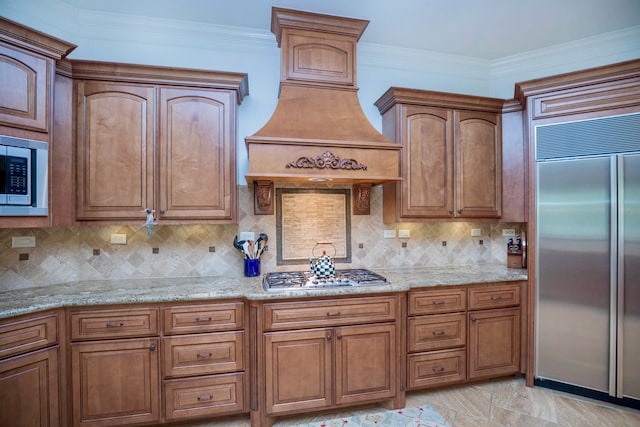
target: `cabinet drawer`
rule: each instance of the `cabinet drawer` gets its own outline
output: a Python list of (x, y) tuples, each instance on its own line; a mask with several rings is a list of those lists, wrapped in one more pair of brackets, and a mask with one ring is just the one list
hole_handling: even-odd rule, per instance
[(221, 375), (190, 379), (164, 381), (164, 392), (166, 419), (170, 421), (213, 415), (230, 414), (244, 411), (244, 400), (245, 378), (244, 373), (234, 373), (236, 374)]
[(370, 297), (315, 301), (306, 301), (265, 304), (264, 309), (265, 329), (288, 329), (306, 327), (329, 326), (344, 324), (364, 323), (386, 321), (395, 321), (398, 308), (398, 298), (394, 296), (387, 297)]
[(135, 309), (110, 310), (98, 310), (75, 312), (70, 313), (71, 323), (71, 340), (89, 340), (115, 338), (152, 336), (158, 334), (158, 310), (153, 308), (141, 308)]
[(469, 310), (496, 308), (520, 305), (520, 284), (514, 284), (512, 285), (499, 285), (484, 287), (469, 288)]
[(243, 370), (244, 350), (243, 346), (244, 338), (244, 331), (228, 332), (183, 336), (167, 337), (163, 338), (164, 364), (164, 372), (166, 377), (174, 377), (196, 375), (203, 375), (232, 372)]
[(0, 359), (53, 345), (58, 342), (58, 313), (53, 313), (47, 315), (8, 322), (0, 325)]
[(409, 352), (425, 351), (449, 348), (459, 346), (464, 346), (466, 341), (466, 316), (464, 312), (459, 314), (451, 314), (414, 317), (408, 319), (408, 327), (407, 344)]
[(410, 292), (408, 300), (408, 314), (413, 315), (432, 314), (462, 311), (466, 309), (466, 289), (445, 289), (443, 290), (437, 290)]
[(429, 386), (433, 386), (464, 381), (466, 378), (466, 355), (464, 349), (458, 349), (408, 355), (407, 372), (408, 389), (415, 389)]
[(163, 309), (163, 329), (166, 334), (173, 334), (211, 332), (239, 329), (244, 328), (244, 304), (240, 302), (234, 303), (215, 304), (196, 306), (182, 306), (168, 307)]

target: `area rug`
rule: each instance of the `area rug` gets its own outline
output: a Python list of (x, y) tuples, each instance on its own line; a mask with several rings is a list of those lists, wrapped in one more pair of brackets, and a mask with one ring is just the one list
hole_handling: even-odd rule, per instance
[(374, 426), (395, 427), (452, 427), (439, 412), (429, 405), (425, 405), (420, 407), (381, 411), (348, 417), (335, 418), (306, 424), (302, 427), (370, 427)]

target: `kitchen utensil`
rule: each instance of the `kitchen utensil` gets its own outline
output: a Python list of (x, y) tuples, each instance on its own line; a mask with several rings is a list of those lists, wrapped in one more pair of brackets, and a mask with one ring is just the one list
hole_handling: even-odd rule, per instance
[[(334, 263), (330, 256), (326, 254), (326, 249), (322, 249), (322, 255), (315, 258), (309, 258), (310, 269), (314, 273), (316, 277), (321, 278), (335, 276), (335, 268)], [(329, 246), (333, 248), (333, 256), (335, 256), (336, 250), (335, 246), (330, 242), (318, 242), (312, 250), (312, 255), (315, 256), (314, 252), (319, 246), (323, 247)]]

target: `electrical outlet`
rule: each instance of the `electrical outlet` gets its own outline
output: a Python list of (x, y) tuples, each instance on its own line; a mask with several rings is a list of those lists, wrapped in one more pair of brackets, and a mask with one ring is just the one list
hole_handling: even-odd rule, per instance
[(410, 238), (410, 230), (408, 229), (401, 229), (399, 230), (398, 231), (398, 237), (401, 238)]
[(111, 234), (110, 237), (110, 243), (113, 244), (122, 245), (126, 245), (127, 243), (127, 235), (125, 234)]
[(36, 245), (36, 240), (35, 236), (19, 236), (15, 237), (12, 237), (12, 248), (28, 248), (35, 247)]
[(251, 241), (255, 241), (255, 233), (253, 232), (240, 232), (240, 235), (239, 240)]
[(396, 237), (396, 231), (394, 230), (383, 230), (383, 237), (386, 239), (391, 239)]
[(507, 236), (511, 237), (516, 235), (515, 233), (515, 229), (503, 229), (502, 232), (502, 236)]
[(478, 237), (482, 235), (481, 230), (482, 229), (473, 228), (475, 229), (471, 229), (471, 236), (474, 237)]

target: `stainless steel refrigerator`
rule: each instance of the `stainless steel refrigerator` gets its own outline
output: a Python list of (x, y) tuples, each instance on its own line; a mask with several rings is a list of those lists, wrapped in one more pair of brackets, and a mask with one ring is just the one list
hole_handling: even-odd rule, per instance
[(536, 348), (535, 383), (609, 401), (637, 407), (640, 400), (640, 114), (536, 127), (537, 221), (536, 244)]

